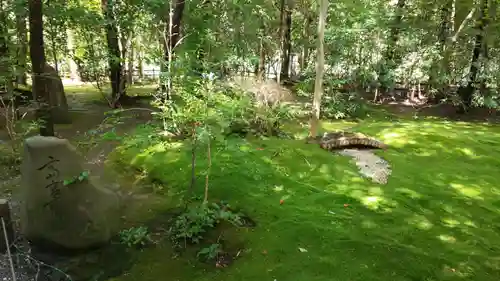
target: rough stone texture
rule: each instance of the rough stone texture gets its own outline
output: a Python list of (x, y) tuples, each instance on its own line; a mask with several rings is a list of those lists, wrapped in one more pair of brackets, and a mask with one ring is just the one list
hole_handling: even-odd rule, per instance
[(45, 64), (44, 71), (48, 78), (47, 82), (49, 91), (49, 103), (52, 107), (52, 114), (53, 120), (55, 124), (70, 124), (71, 120), (68, 109), (68, 105), (62, 81), (56, 70), (51, 66), (49, 64)]
[(336, 149), (345, 148), (351, 146), (361, 146), (377, 148), (383, 149), (387, 149), (387, 145), (375, 139), (358, 132), (335, 131), (337, 132), (329, 132), (324, 134), (320, 139), (320, 146), (325, 149), (330, 151)]
[(78, 176), (83, 172), (82, 164), (83, 160), (68, 140), (51, 137), (34, 136), (25, 140), (22, 166), (21, 201), (21, 231), (27, 239), (42, 247), (60, 246), (64, 249), (73, 250), (85, 249), (107, 242), (114, 233), (119, 222), (119, 197), (112, 191), (98, 187), (97, 183), (91, 178), (64, 186), (63, 182)]
[(391, 169), (389, 163), (380, 157), (374, 154), (373, 151), (367, 150), (348, 149), (344, 149), (338, 152), (342, 155), (349, 156), (353, 158), (361, 174), (366, 177), (372, 179), (373, 182), (380, 184), (386, 184), (391, 173)]

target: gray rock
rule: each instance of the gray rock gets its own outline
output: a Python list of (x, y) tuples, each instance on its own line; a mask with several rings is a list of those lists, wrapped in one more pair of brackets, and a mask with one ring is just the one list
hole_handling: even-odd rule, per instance
[(82, 166), (83, 160), (68, 140), (51, 137), (34, 136), (25, 140), (23, 159), (21, 170), (22, 176), (20, 206), (21, 230), (25, 237), (34, 243), (56, 245), (66, 249), (74, 250), (83, 249), (107, 242), (115, 232), (120, 216), (119, 212), (120, 202), (119, 197), (112, 191), (99, 187), (95, 179), (88, 177), (80, 181), (65, 185), (63, 181), (73, 179), (82, 174), (83, 170)]
[(64, 91), (64, 87), (61, 79), (57, 72), (53, 67), (48, 64), (45, 64), (44, 69), (44, 74), (47, 75), (47, 86), (49, 90), (49, 103), (51, 107), (52, 121), (53, 119), (54, 124), (71, 124), (71, 118), (69, 113), (67, 99)]
[(374, 151), (366, 150), (349, 149), (345, 149), (339, 152), (339, 154), (352, 157), (355, 161), (360, 173), (364, 176), (368, 178), (372, 179), (373, 182), (380, 184), (386, 184), (391, 173), (391, 167), (389, 163), (377, 155), (372, 152)]

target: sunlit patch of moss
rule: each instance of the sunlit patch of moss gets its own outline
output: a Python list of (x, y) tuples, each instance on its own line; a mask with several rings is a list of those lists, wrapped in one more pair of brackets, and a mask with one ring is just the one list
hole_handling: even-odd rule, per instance
[(470, 197), (476, 199), (484, 199), (482, 198), (484, 197), (480, 196), (482, 192), (480, 187), (476, 186), (465, 186), (461, 184), (455, 183), (450, 183), (450, 186), (456, 190), (461, 194), (467, 197)]
[(430, 220), (426, 217), (422, 215), (413, 215), (413, 216), (407, 219), (407, 221), (408, 223), (417, 227), (420, 229), (424, 230), (428, 230), (433, 227), (433, 223), (429, 221)]
[(456, 227), (460, 225), (461, 224), (460, 221), (457, 220), (453, 218), (443, 218), (442, 220), (445, 225), (449, 227)]
[[(70, 99), (73, 98), (80, 100), (87, 101), (105, 101), (103, 94), (104, 95), (108, 95), (111, 91), (111, 87), (109, 83), (105, 83), (104, 85), (100, 86), (100, 90), (96, 84), (72, 85), (65, 85), (64, 88), (66, 94)], [(157, 87), (157, 84), (149, 84), (145, 85), (134, 85), (127, 88), (127, 95), (132, 96), (145, 96), (149, 95), (154, 92)]]
[(454, 243), (456, 242), (456, 238), (452, 236), (444, 234), (442, 234), (438, 236), (440, 240), (448, 243)]

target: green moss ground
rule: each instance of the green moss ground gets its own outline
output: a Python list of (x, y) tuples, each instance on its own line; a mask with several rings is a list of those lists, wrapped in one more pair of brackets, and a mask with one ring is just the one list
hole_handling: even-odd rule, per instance
[[(485, 124), (459, 123), (436, 119), (399, 119), (381, 115), (357, 124), (323, 122), (324, 130), (355, 126), (355, 130), (376, 136), (391, 145), (391, 149), (378, 153), (390, 162), (393, 172), (387, 185), (377, 185), (360, 177), (353, 162), (348, 158), (330, 153), (298, 140), (269, 139), (265, 140), (229, 140), (227, 144), (214, 146), (210, 184), (210, 199), (222, 199), (243, 210), (258, 223), (255, 228), (233, 231), (228, 239), (244, 243), (246, 250), (234, 264), (223, 270), (197, 262), (191, 254), (172, 259), (172, 248), (167, 244), (139, 253), (135, 265), (125, 274), (111, 280), (120, 281), (178, 280), (271, 281), (359, 280), (398, 281), (468, 280), (500, 281), (500, 127)], [(164, 187), (151, 195), (156, 203), (146, 204), (135, 208), (130, 220), (138, 224), (176, 206), (179, 192), (187, 188), (190, 177), (190, 156), (187, 144), (155, 143), (144, 137), (151, 133), (149, 128), (141, 128), (116, 151), (112, 159), (135, 169), (143, 170), (143, 175)], [(198, 181), (195, 193), (202, 195), (203, 183), (201, 172), (207, 167), (203, 153), (199, 153)], [(304, 134), (306, 129), (290, 127), (298, 134)], [(151, 192), (145, 185), (143, 193)], [(307, 252), (298, 251), (303, 247)]]
[[(94, 85), (93, 84), (77, 85), (66, 85), (64, 87), (66, 95), (81, 100), (88, 101), (92, 101), (101, 103), (105, 103), (102, 93), (109, 94), (111, 87), (109, 83), (105, 83), (102, 88), (103, 93)], [(145, 85), (136, 85), (127, 88), (127, 94), (131, 96), (147, 95), (155, 91), (156, 87), (156, 84), (147, 84)]]

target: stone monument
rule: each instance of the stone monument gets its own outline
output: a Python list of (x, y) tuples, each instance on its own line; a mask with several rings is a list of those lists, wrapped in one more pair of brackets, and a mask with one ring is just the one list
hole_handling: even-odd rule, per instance
[(61, 79), (57, 71), (53, 67), (48, 64), (45, 64), (44, 69), (44, 73), (47, 77), (46, 81), (49, 92), (49, 103), (51, 107), (51, 111), (52, 117), (54, 124), (71, 124), (71, 119), (70, 115), (66, 96), (64, 91), (64, 87)]
[(83, 160), (68, 140), (51, 137), (36, 136), (25, 139), (22, 165), (21, 204), (21, 230), (25, 237), (33, 243), (45, 247), (60, 248), (70, 250), (82, 250), (106, 243), (115, 233), (120, 218), (119, 211), (119, 199), (118, 195), (109, 190), (99, 187), (91, 178), (86, 177), (81, 164)]

